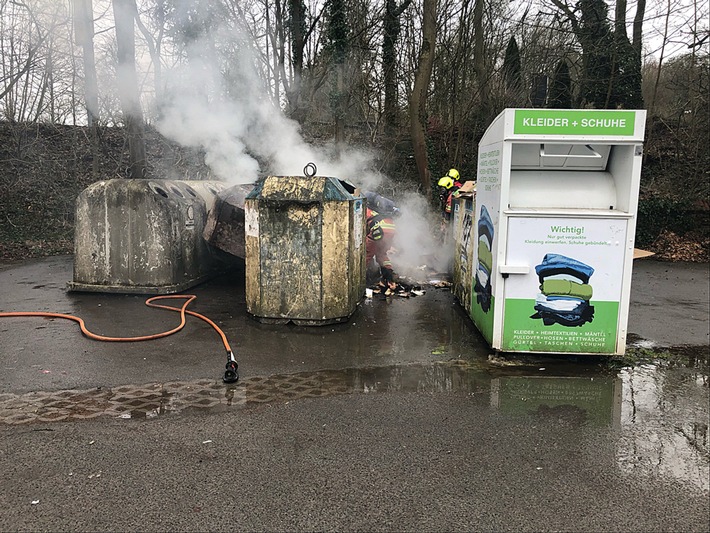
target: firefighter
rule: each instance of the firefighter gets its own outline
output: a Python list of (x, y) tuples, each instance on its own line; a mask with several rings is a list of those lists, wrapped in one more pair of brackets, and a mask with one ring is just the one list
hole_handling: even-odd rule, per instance
[(396, 275), (393, 269), (392, 263), (388, 255), (388, 251), (392, 247), (396, 228), (393, 220), (391, 217), (383, 215), (368, 207), (366, 214), (366, 228), (367, 232), (366, 239), (366, 261), (368, 274), (376, 271), (378, 265), (381, 282), (379, 283), (384, 287), (392, 289), (396, 287)]
[(456, 195), (462, 184), (459, 179), (459, 173), (455, 168), (451, 168), (445, 176), (441, 178), (438, 182), (440, 193), (440, 199), (442, 204), (444, 219), (446, 222), (450, 221), (452, 212), (452, 200)]

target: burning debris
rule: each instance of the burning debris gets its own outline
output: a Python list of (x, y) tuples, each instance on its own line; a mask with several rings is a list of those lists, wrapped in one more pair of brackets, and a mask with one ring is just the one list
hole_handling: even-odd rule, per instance
[(387, 283), (380, 281), (369, 286), (366, 290), (366, 298), (373, 298), (384, 299), (388, 297), (395, 296), (406, 298), (421, 296), (426, 293), (426, 287), (430, 287), (444, 289), (450, 289), (453, 283), (443, 278), (438, 274), (422, 282), (409, 277), (397, 277), (394, 281)]
[(386, 283), (381, 281), (372, 286), (367, 288), (366, 295), (369, 298), (379, 297), (381, 299), (391, 296), (397, 296), (407, 298), (414, 296), (420, 296), (425, 294), (425, 291), (423, 290), (421, 285), (410, 283), (406, 280), (399, 279), (396, 281)]

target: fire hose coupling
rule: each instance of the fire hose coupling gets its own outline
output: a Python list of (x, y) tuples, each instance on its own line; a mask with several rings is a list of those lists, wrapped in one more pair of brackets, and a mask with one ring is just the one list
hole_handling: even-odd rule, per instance
[(226, 369), (224, 373), (223, 380), (226, 383), (234, 383), (238, 381), (239, 377), (238, 368), (238, 364), (236, 360), (232, 351), (228, 351), (228, 359), (226, 365)]

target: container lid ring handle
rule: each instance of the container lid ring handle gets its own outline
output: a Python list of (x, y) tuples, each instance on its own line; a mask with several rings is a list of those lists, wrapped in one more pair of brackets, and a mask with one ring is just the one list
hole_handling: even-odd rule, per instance
[(313, 177), (316, 175), (317, 169), (316, 165), (312, 162), (310, 162), (304, 167), (303, 171), (305, 176), (308, 177)]

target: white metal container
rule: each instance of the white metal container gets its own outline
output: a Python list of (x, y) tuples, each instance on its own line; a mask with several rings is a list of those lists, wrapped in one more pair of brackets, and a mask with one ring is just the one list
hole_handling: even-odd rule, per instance
[(624, 354), (626, 344), (628, 313), (645, 120), (645, 110), (505, 109), (490, 126), (479, 143), (477, 195), (472, 233), (473, 248), (471, 318), (493, 349), (508, 352), (534, 352), (592, 354)]

